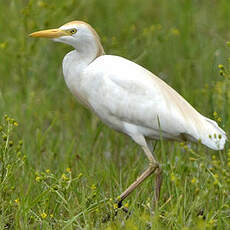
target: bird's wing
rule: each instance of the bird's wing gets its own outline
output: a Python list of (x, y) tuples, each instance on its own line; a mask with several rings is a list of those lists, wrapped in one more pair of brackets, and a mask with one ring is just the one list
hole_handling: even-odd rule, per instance
[[(160, 131), (172, 137), (176, 137), (185, 134), (195, 140), (204, 139), (203, 136), (208, 137), (210, 133), (204, 133), (207, 131), (205, 127), (212, 123), (206, 121), (203, 116), (199, 113), (181, 96), (163, 81), (147, 70), (139, 65), (124, 58), (110, 55), (105, 55), (98, 58), (86, 68), (86, 75), (89, 76), (87, 86), (98, 90), (90, 90), (92, 93), (87, 97), (95, 111), (102, 119), (107, 119), (102, 114), (109, 114), (119, 119), (119, 120), (143, 127)], [(225, 133), (219, 131), (223, 135)]]

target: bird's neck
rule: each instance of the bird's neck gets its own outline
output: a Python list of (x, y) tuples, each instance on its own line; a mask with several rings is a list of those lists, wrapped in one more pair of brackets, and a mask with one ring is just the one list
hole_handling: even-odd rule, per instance
[(77, 60), (80, 62), (86, 64), (84, 65), (88, 65), (98, 57), (104, 54), (104, 50), (99, 40), (95, 37), (94, 37), (88, 36), (90, 37), (85, 37), (84, 40), (79, 40), (74, 47), (76, 51), (76, 55), (79, 57), (74, 59)]

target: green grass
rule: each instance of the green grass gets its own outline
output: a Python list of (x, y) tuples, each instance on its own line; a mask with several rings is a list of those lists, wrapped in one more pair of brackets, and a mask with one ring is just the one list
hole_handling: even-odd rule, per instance
[[(106, 214), (114, 215), (114, 200), (149, 164), (141, 149), (127, 137), (104, 126), (97, 118), (78, 103), (69, 92), (63, 80), (61, 65), (63, 56), (72, 48), (62, 44), (56, 44), (47, 40), (29, 38), (27, 34), (37, 30), (56, 27), (72, 20), (84, 20), (91, 24), (101, 36), (106, 53), (120, 55), (139, 63), (161, 77), (187, 99), (199, 111), (210, 118), (218, 120), (221, 126), (228, 132), (230, 124), (230, 100), (229, 47), (230, 7), (229, 0), (208, 1), (188, 0), (147, 0), (142, 2), (137, 0), (118, 1), (91, 0), (19, 1), (15, 0), (9, 1), (0, 0), (1, 6), (0, 20), (1, 24), (0, 37), (0, 138), (0, 229), (164, 229), (230, 229), (230, 154), (227, 143), (225, 151), (215, 152), (199, 145), (187, 145), (179, 143), (158, 142), (155, 152), (164, 172), (161, 200), (157, 209), (153, 210), (154, 177), (147, 179), (126, 201), (132, 214), (126, 221), (126, 214), (121, 211), (106, 223), (101, 222)], [(217, 64), (224, 64), (224, 73), (220, 74), (221, 69)]]

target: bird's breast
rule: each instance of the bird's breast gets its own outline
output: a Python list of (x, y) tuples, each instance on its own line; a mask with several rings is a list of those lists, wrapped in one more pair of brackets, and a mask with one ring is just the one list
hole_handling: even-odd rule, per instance
[(85, 67), (84, 63), (83, 63), (79, 61), (75, 51), (72, 51), (66, 55), (63, 61), (63, 73), (66, 84), (69, 89), (73, 95), (77, 98), (80, 103), (89, 108), (91, 108), (91, 107), (88, 102), (87, 97), (84, 92), (82, 85), (83, 79), (83, 74)]

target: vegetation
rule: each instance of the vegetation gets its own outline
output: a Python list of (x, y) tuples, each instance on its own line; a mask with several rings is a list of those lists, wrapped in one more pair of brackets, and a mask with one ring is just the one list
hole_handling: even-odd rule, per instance
[[(146, 168), (148, 163), (141, 149), (127, 137), (112, 130), (102, 124), (97, 118), (78, 103), (69, 92), (63, 80), (61, 65), (63, 56), (73, 48), (63, 44), (56, 44), (46, 40), (29, 38), (27, 34), (37, 30), (57, 27), (71, 20), (83, 20), (89, 22), (97, 31), (101, 37), (106, 53), (120, 55), (139, 63), (159, 76), (181, 94), (201, 113), (215, 120), (228, 132), (230, 125), (230, 61), (229, 57), (230, 45), (230, 7), (229, 0), (208, 1), (188, 0), (147, 0), (141, 2), (137, 0), (118, 0), (114, 1), (94, 0), (56, 0), (52, 1), (44, 0), (14, 0), (8, 1), (1, 0), (0, 61), (0, 229), (184, 229), (230, 229), (230, 151), (228, 143), (225, 150), (214, 152), (202, 146), (184, 143), (160, 142), (156, 145), (155, 153), (164, 170), (164, 179), (161, 198), (158, 208), (153, 210), (154, 177), (147, 179), (124, 203), (131, 213), (129, 217), (121, 209), (115, 217), (116, 207), (113, 200)], [(105, 224), (103, 220), (109, 213), (111, 217)]]

